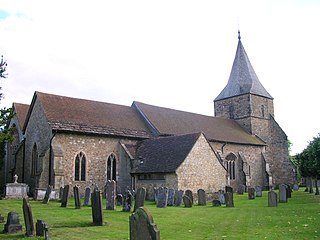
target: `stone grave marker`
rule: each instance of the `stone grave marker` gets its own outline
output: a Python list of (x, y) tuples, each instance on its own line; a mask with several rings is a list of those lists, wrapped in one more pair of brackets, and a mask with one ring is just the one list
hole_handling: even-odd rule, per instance
[(291, 198), (292, 189), (290, 185), (285, 185), (288, 187), (286, 188), (287, 194), (287, 198)]
[(132, 205), (132, 201), (133, 197), (130, 191), (128, 190), (127, 189), (123, 203), (123, 207), (122, 211), (126, 212), (130, 212), (131, 210)]
[(219, 200), (221, 204), (226, 204), (224, 191), (223, 190), (219, 190), (218, 193), (218, 200)]
[(46, 192), (44, 198), (42, 202), (44, 204), (48, 204), (50, 199), (50, 195), (52, 190), (52, 186), (49, 185), (46, 190)]
[(194, 201), (193, 197), (193, 194), (191, 190), (186, 190), (185, 193), (186, 197), (187, 195), (191, 201), (192, 205)]
[(63, 190), (63, 195), (61, 201), (61, 207), (67, 207), (68, 203), (69, 187), (69, 185), (66, 185)]
[(3, 233), (9, 234), (14, 233), (16, 233), (22, 231), (22, 225), (20, 223), (19, 217), (18, 213), (14, 212), (9, 212), (7, 217), (7, 221), (4, 227)]
[(174, 206), (181, 206), (183, 198), (184, 191), (182, 190), (177, 190), (179, 191), (175, 191), (174, 204)]
[(187, 208), (191, 208), (193, 204), (192, 201), (188, 195), (184, 195), (183, 198), (184, 206)]
[(233, 195), (234, 194), (230, 192), (227, 192), (223, 195), (225, 195), (225, 199), (226, 207), (234, 207)]
[(103, 216), (102, 199), (102, 195), (100, 191), (96, 189), (95, 188), (91, 195), (92, 214), (93, 221), (93, 225), (97, 226), (101, 226), (104, 224), (103, 220)]
[(238, 187), (237, 192), (237, 194), (243, 195), (245, 191), (245, 187), (246, 188), (244, 184), (240, 184)]
[(279, 187), (279, 203), (286, 203), (288, 202), (287, 191), (287, 186), (284, 184), (280, 184)]
[(255, 188), (249, 187), (248, 190), (248, 199), (255, 199)]
[(91, 198), (91, 190), (88, 186), (85, 190), (84, 202), (83, 206), (88, 206)]
[(256, 186), (255, 189), (256, 193), (256, 197), (262, 197), (262, 187), (260, 186)]
[(108, 180), (106, 183), (105, 189), (106, 191), (106, 209), (109, 210), (115, 210), (116, 208), (116, 182), (113, 180)]
[(143, 187), (138, 189), (135, 195), (135, 199), (134, 212), (140, 207), (143, 207), (144, 206), (144, 202), (146, 197), (146, 189)]
[(76, 209), (80, 209), (81, 208), (81, 204), (79, 191), (79, 187), (75, 185), (73, 188), (74, 193), (75, 207)]
[(268, 194), (268, 207), (277, 207), (277, 193), (273, 191), (269, 191)]
[(123, 195), (119, 193), (118, 195), (117, 193), (116, 200), (116, 205), (122, 206), (123, 204)]
[(299, 185), (298, 184), (294, 184), (293, 187), (294, 192), (295, 191), (299, 190)]
[(225, 192), (227, 193), (228, 192), (233, 193), (233, 188), (230, 186), (225, 186)]
[(158, 191), (159, 189), (154, 187), (153, 190), (154, 188), (154, 196), (155, 202), (157, 205), (158, 199)]
[(215, 199), (212, 201), (212, 206), (214, 207), (221, 206), (221, 202), (219, 200)]
[(175, 190), (171, 188), (168, 190), (168, 192), (167, 205), (170, 206), (174, 206)]
[(158, 200), (156, 206), (159, 208), (165, 208), (167, 207), (168, 193), (168, 188), (164, 187), (163, 189), (163, 187), (159, 187), (158, 192)]
[(59, 189), (59, 199), (61, 200), (63, 196), (63, 189), (65, 188), (61, 187)]
[(48, 226), (45, 221), (41, 220), (37, 220), (36, 225), (36, 236), (37, 236), (45, 237), (45, 239), (48, 239)]
[(153, 220), (153, 218), (150, 213), (146, 208), (142, 207), (140, 207), (131, 215), (129, 219), (130, 235), (130, 240), (160, 240), (160, 232), (157, 227)]
[(197, 193), (198, 195), (198, 205), (206, 205), (206, 194), (205, 190), (201, 189), (198, 189)]
[(26, 230), (26, 236), (33, 236), (35, 232), (32, 213), (31, 207), (27, 199), (28, 198), (23, 198), (23, 207), (22, 205), (23, 210), (25, 226)]

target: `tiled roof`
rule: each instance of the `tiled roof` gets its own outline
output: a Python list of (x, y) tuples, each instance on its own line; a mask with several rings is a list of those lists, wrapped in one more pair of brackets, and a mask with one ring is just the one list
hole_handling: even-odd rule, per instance
[(222, 91), (216, 98), (215, 101), (216, 101), (232, 97), (249, 93), (261, 96), (268, 98), (273, 99), (272, 97), (266, 90), (260, 82), (251, 64), (243, 46), (241, 41), (240, 34), (236, 53), (232, 68), (228, 82), (226, 86)]
[(266, 145), (263, 141), (245, 131), (236, 121), (232, 120), (208, 116), (166, 108), (154, 106), (138, 102), (134, 102), (133, 107), (137, 109), (151, 126), (156, 134), (161, 135), (179, 135), (188, 134), (196, 132), (203, 132), (209, 141), (215, 141), (257, 145)]
[(26, 119), (26, 117), (29, 109), (29, 105), (25, 104), (17, 103), (13, 103), (13, 107), (16, 113), (17, 118), (19, 122), (20, 127), (22, 130)]
[(132, 173), (167, 173), (174, 172), (186, 158), (189, 153), (199, 137), (201, 133), (193, 133), (195, 134), (182, 135), (178, 136), (166, 137), (162, 137), (141, 141), (137, 147), (135, 155), (135, 159), (139, 161), (139, 162), (135, 169), (133, 169)]
[(48, 121), (53, 130), (94, 134), (102, 134), (107, 135), (133, 137), (146, 138), (150, 137), (149, 130), (135, 110), (128, 106), (119, 105), (95, 101), (74, 98), (49, 94), (39, 92), (35, 92), (36, 96), (41, 103)]

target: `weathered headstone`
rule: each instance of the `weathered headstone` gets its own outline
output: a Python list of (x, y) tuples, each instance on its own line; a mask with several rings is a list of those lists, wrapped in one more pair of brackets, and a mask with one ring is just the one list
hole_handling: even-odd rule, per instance
[(255, 189), (256, 193), (256, 197), (262, 197), (262, 187), (260, 186), (256, 186)]
[(61, 201), (61, 207), (67, 207), (68, 203), (69, 187), (69, 185), (66, 185), (63, 190), (63, 195)]
[(215, 199), (212, 201), (212, 206), (217, 207), (217, 206), (221, 206), (221, 202), (219, 200)]
[(158, 200), (156, 206), (159, 208), (165, 208), (167, 207), (168, 193), (168, 188), (164, 187), (163, 189), (163, 187), (159, 187), (158, 192)]
[(146, 189), (143, 187), (138, 189), (135, 195), (135, 199), (134, 212), (140, 207), (143, 207), (144, 205), (144, 203), (146, 195)]
[(198, 195), (198, 205), (206, 205), (206, 194), (205, 190), (201, 189), (198, 189), (197, 193)]
[(131, 210), (132, 205), (132, 201), (133, 197), (130, 191), (128, 190), (127, 189), (123, 203), (123, 207), (122, 211), (126, 212), (130, 212)]
[(287, 198), (291, 198), (291, 196), (292, 190), (290, 185), (285, 185), (288, 187), (286, 188), (287, 194)]
[(4, 230), (3, 232), (7, 234), (16, 233), (22, 231), (22, 225), (20, 224), (19, 217), (18, 213), (14, 212), (9, 212), (7, 217), (7, 221), (5, 225), (4, 226)]
[(184, 206), (187, 208), (191, 208), (193, 204), (192, 201), (188, 195), (184, 195), (183, 198)]
[(182, 190), (177, 190), (179, 191), (175, 191), (174, 204), (176, 206), (181, 206), (183, 198), (184, 191)]
[(277, 193), (273, 191), (269, 191), (268, 194), (268, 207), (277, 207)]
[(152, 188), (154, 189), (154, 199), (156, 204), (157, 204), (158, 198), (158, 188), (154, 188), (156, 187)]
[(245, 191), (245, 187), (246, 189), (245, 185), (241, 184), (238, 186), (237, 193), (238, 194), (243, 195)]
[(168, 190), (168, 194), (167, 205), (170, 206), (174, 206), (175, 190), (171, 188)]
[(26, 236), (33, 236), (34, 234), (34, 226), (32, 212), (31, 207), (27, 199), (28, 198), (23, 198), (23, 209), (24, 219), (26, 231)]
[(46, 192), (43, 200), (42, 203), (47, 204), (48, 204), (48, 203), (50, 199), (50, 195), (52, 190), (52, 186), (49, 185), (46, 190)]
[(103, 221), (103, 216), (102, 199), (101, 192), (98, 190), (94, 189), (93, 193), (91, 195), (92, 214), (93, 221), (93, 225), (100, 226), (101, 226), (104, 224)]
[(225, 186), (225, 192), (227, 193), (228, 192), (233, 193), (233, 188), (230, 186)]
[(46, 237), (44, 238), (48, 239), (48, 226), (45, 221), (41, 220), (37, 220), (36, 225), (36, 236)]
[(109, 210), (115, 210), (116, 208), (116, 182), (113, 180), (108, 180), (105, 187), (106, 193), (106, 209)]
[(81, 208), (81, 204), (79, 191), (79, 187), (75, 185), (73, 188), (74, 193), (75, 207), (76, 209), (80, 209)]
[(63, 192), (64, 188), (62, 187), (60, 187), (59, 190), (59, 199), (61, 200), (63, 196)]
[(157, 227), (153, 220), (153, 218), (147, 209), (143, 207), (140, 207), (131, 215), (129, 219), (130, 233), (130, 240), (160, 240), (160, 232)]
[(233, 195), (234, 194), (230, 192), (227, 192), (223, 195), (225, 195), (225, 199), (226, 207), (234, 207)]
[(294, 184), (293, 187), (294, 192), (295, 191), (299, 190), (299, 185), (298, 184)]
[(83, 206), (88, 206), (91, 198), (91, 190), (88, 186), (85, 190), (84, 202)]
[(287, 191), (287, 186), (284, 184), (280, 184), (279, 187), (279, 203), (286, 203), (288, 202)]
[(251, 187), (249, 187), (248, 190), (248, 199), (255, 199), (255, 189)]
[(223, 190), (219, 190), (218, 193), (218, 200), (219, 200), (221, 204), (226, 204), (224, 191)]
[(188, 196), (192, 203), (192, 205), (194, 201), (193, 197), (193, 194), (191, 190), (186, 190), (185, 193), (186, 196)]
[(122, 206), (123, 204), (123, 195), (119, 193), (118, 195), (117, 193), (116, 200), (116, 205)]

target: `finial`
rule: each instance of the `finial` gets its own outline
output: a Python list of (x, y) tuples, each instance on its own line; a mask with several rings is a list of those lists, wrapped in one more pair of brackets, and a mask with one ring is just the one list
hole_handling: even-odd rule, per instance
[(238, 30), (238, 39), (241, 40), (240, 30)]

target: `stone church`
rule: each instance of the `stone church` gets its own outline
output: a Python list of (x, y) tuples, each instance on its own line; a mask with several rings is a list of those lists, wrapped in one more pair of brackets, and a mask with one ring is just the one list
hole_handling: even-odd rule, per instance
[(3, 169), (5, 173), (1, 188), (6, 183), (11, 182), (14, 174), (19, 176), (19, 182), (27, 183), (31, 191), (51, 185), (56, 189), (68, 184), (72, 186), (78, 185), (83, 192), (86, 187), (96, 185), (102, 190), (107, 180), (116, 180), (118, 191), (124, 192), (126, 188), (136, 188), (144, 186), (150, 194), (154, 187), (163, 186), (181, 190), (191, 189), (195, 193), (199, 187), (209, 192), (215, 192), (229, 184), (236, 190), (240, 184), (247, 186), (275, 187), (282, 183), (295, 184), (295, 170), (289, 159), (287, 137), (274, 118), (273, 98), (262, 85), (255, 72), (244, 49), (239, 35), (237, 48), (229, 79), (226, 86), (214, 100), (214, 116), (208, 116), (156, 106), (134, 101), (131, 106), (127, 106), (68, 97), (39, 92), (35, 92), (30, 105), (13, 103), (13, 107), (16, 114), (9, 124), (15, 127), (15, 141), (7, 146), (7, 156)]

